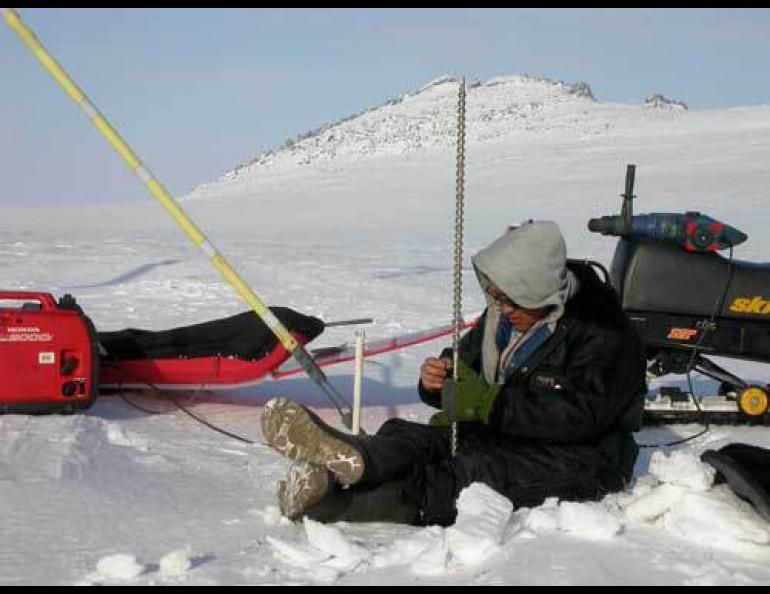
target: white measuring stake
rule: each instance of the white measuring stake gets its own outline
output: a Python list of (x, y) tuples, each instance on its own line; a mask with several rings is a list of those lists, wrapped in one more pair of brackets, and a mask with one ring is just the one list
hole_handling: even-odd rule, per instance
[(360, 432), (360, 423), (362, 403), (362, 382), (364, 355), (365, 331), (362, 329), (357, 329), (355, 333), (355, 372), (354, 377), (353, 400), (352, 423), (352, 433), (357, 436)]

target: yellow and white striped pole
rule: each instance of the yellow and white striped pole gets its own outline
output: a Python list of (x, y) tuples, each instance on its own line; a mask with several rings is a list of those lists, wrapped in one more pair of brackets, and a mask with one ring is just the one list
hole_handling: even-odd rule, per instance
[(42, 45), (32, 31), (25, 25), (16, 11), (11, 8), (2, 8), (3, 15), (10, 28), (14, 30), (43, 66), (72, 100), (85, 114), (126, 164), (142, 181), (192, 242), (203, 251), (222, 276), (263, 321), (287, 350), (326, 394), (337, 408), (345, 425), (351, 427), (351, 408), (329, 383), (324, 373), (315, 363), (304, 348), (297, 342), (288, 330), (230, 265), (139, 158), (72, 79)]

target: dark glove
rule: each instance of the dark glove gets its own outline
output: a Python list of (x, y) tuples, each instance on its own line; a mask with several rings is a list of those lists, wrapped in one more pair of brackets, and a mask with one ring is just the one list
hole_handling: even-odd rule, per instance
[[(458, 378), (455, 386), (452, 386), (449, 380), (442, 391), (442, 411), (447, 419), (453, 419), (459, 421), (481, 421), (488, 424), (494, 402), (501, 388), (498, 384), (490, 385), (463, 362), (460, 360), (458, 368)], [(451, 393), (452, 387), (454, 387), (454, 403), (451, 402), (452, 398)], [(435, 424), (431, 418), (431, 424), (440, 426), (437, 419)]]

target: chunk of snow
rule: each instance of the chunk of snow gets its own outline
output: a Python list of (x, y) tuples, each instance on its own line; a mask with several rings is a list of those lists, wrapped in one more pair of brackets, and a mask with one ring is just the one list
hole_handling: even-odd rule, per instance
[(143, 573), (145, 569), (143, 565), (139, 564), (134, 556), (129, 554), (116, 554), (101, 558), (97, 563), (96, 570), (98, 576), (105, 579), (122, 580), (129, 580), (137, 577)]
[(521, 522), (522, 529), (528, 533), (519, 536), (539, 536), (557, 531), (559, 528), (558, 508), (548, 507), (541, 506), (524, 512)]
[(713, 485), (715, 471), (711, 466), (701, 462), (695, 452), (688, 449), (672, 451), (669, 455), (661, 451), (654, 452), (651, 457), (649, 470), (650, 474), (656, 477), (660, 482), (683, 486), (698, 491), (706, 491)]
[(399, 565), (408, 565), (429, 549), (439, 546), (444, 537), (444, 530), (436, 525), (419, 530), (405, 537), (397, 538), (384, 550), (375, 554), (372, 560), (373, 568), (382, 568)]
[(331, 556), (318, 550), (290, 543), (274, 537), (267, 536), (266, 539), (273, 549), (275, 557), (284, 562), (295, 567), (304, 568), (320, 564)]
[(161, 575), (165, 577), (177, 577), (183, 575), (191, 569), (192, 565), (191, 554), (192, 556), (192, 547), (189, 545), (183, 548), (175, 550), (165, 555), (160, 559), (159, 568)]
[(620, 532), (622, 525), (619, 515), (597, 502), (585, 502), (581, 503), (565, 501), (559, 505), (558, 521), (560, 529), (570, 534), (597, 540), (612, 538)]
[(651, 523), (664, 515), (675, 504), (684, 497), (687, 492), (687, 488), (669, 484), (664, 484), (651, 490), (643, 489), (643, 494), (633, 501), (626, 507), (625, 514), (627, 519), (633, 523)]
[(428, 533), (426, 535), (430, 543), (409, 565), (409, 570), (411, 574), (418, 576), (425, 576), (427, 577), (445, 575), (446, 571), (448, 554), (445, 531), (438, 527), (427, 528)]
[(664, 519), (665, 529), (673, 535), (709, 548), (729, 550), (740, 550), (745, 545), (770, 545), (770, 527), (755, 513), (729, 491), (716, 490), (708, 493), (689, 492), (676, 502)]
[(461, 492), (457, 502), (458, 515), (455, 524), (446, 530), (446, 543), (453, 562), (458, 562), (462, 565), (472, 567), (482, 564), (498, 551), (502, 542), (503, 532), (510, 518), (513, 508), (512, 501), (482, 483), (474, 483)]
[(347, 572), (368, 561), (370, 556), (366, 549), (351, 542), (342, 533), (338, 528), (320, 523), (304, 517), (304, 525), (309, 545), (330, 557), (322, 564), (341, 572)]
[(308, 540), (308, 544), (303, 546), (289, 543), (273, 537), (266, 537), (273, 550), (275, 556), (287, 564), (309, 573), (315, 580), (325, 582), (333, 582), (346, 572), (353, 570), (364, 562), (368, 557), (368, 551), (349, 542), (337, 528), (305, 519), (305, 530)]

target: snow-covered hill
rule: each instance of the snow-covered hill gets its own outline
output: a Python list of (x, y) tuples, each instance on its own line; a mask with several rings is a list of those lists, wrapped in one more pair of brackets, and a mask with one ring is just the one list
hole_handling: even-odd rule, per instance
[[(226, 172), (218, 182), (202, 185), (191, 192), (190, 197), (216, 193), (232, 182), (240, 184), (258, 180), (267, 172), (301, 166), (342, 164), (377, 156), (416, 155), (432, 149), (450, 149), (455, 142), (458, 80), (445, 76), (430, 82), (414, 93), (405, 94), (384, 104), (299, 136), (286, 142), (281, 148), (260, 154), (248, 163)], [(472, 145), (506, 140), (515, 136), (517, 141), (580, 139), (604, 136), (640, 122), (653, 124), (677, 118), (672, 108), (678, 105), (658, 95), (647, 101), (645, 110), (635, 106), (606, 105), (595, 102), (590, 86), (584, 83), (571, 84), (521, 76), (506, 76), (467, 85), (467, 144)]]
[[(378, 155), (396, 155), (416, 153), (426, 148), (452, 146), (455, 139), (455, 117), (457, 97), (457, 80), (446, 76), (430, 82), (414, 93), (403, 95), (384, 104), (287, 141), (279, 150), (260, 154), (248, 164), (227, 172), (221, 180), (235, 180), (257, 175), (265, 169), (337, 160), (346, 161)], [(496, 78), (487, 82), (468, 85), (468, 115), (469, 141), (503, 138), (515, 132), (544, 133), (569, 131), (574, 134), (589, 134), (602, 124), (589, 116), (588, 108), (592, 100), (590, 88), (585, 85), (573, 85), (517, 76)], [(586, 110), (583, 118), (575, 117), (576, 109)]]
[[(769, 428), (720, 428), (679, 449), (685, 463), (646, 451), (639, 458), (633, 490), (598, 504), (558, 505), (517, 512), (489, 534), (468, 534), (468, 522), (451, 532), (391, 526), (336, 526), (332, 531), (282, 522), (275, 512), (275, 486), (287, 464), (268, 448), (235, 443), (185, 417), (163, 395), (131, 394), (129, 399), (161, 414), (141, 412), (115, 396), (103, 396), (89, 412), (76, 417), (0, 417), (0, 584), (54, 583), (201, 584), (310, 584), (325, 580), (343, 584), (769, 584), (767, 528), (725, 489), (679, 484), (660, 468), (676, 466), (682, 480), (703, 473), (695, 456), (705, 449), (740, 440), (770, 447)], [(312, 134), (193, 191), (183, 205), (254, 289), (271, 304), (289, 305), (327, 320), (373, 316), (368, 337), (380, 338), (446, 323), (451, 315), (451, 243), (454, 194), (454, 133), (457, 84), (443, 78), (414, 93)], [(703, 111), (596, 102), (586, 95), (585, 87), (512, 76), (495, 79), (469, 88), (466, 194), (468, 255), (492, 239), (510, 222), (526, 218), (553, 218), (563, 229), (571, 254), (610, 262), (613, 241), (587, 233), (587, 218), (617, 212), (626, 163), (638, 164), (637, 212), (701, 210), (750, 234), (735, 256), (760, 261), (770, 260), (770, 106)], [(238, 298), (150, 199), (138, 205), (4, 209), (0, 217), (0, 267), (4, 288), (73, 293), (101, 330), (129, 327), (165, 328), (221, 317), (244, 309)], [(389, 416), (425, 421), (432, 412), (419, 402), (414, 386), (421, 361), (444, 346), (437, 343), (377, 358), (366, 367), (364, 427), (372, 432)], [(228, 429), (258, 441), (260, 408), (274, 395), (290, 396), (317, 408), (329, 421), (335, 418), (317, 388), (306, 378), (293, 378), (231, 393), (202, 392), (184, 396), (195, 412)], [(495, 544), (486, 560), (446, 564), (448, 550), (459, 559), (473, 550), (474, 537)], [(639, 441), (658, 444), (699, 428), (680, 426), (640, 432)], [(465, 275), (464, 311), (474, 312), (483, 305), (472, 274)], [(331, 380), (344, 395), (351, 392), (353, 370), (343, 366), (331, 372)], [(767, 382), (764, 366), (729, 364), (749, 381)], [(351, 329), (331, 329), (316, 342), (316, 347), (351, 339)], [(496, 520), (505, 515), (490, 494), (478, 495)], [(697, 381), (696, 390), (713, 390), (712, 382)]]

